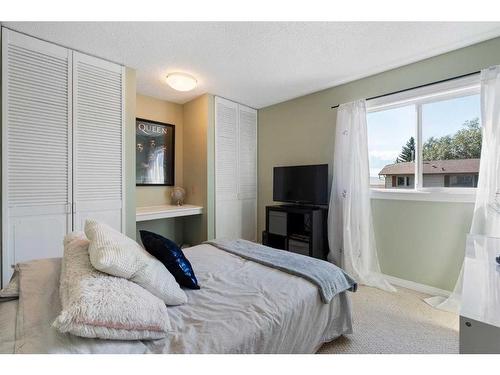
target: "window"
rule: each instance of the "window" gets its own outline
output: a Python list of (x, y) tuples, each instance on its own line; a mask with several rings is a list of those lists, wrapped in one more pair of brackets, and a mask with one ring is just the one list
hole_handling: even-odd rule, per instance
[[(479, 168), (479, 161), (481, 149), (481, 130), (479, 122), (480, 113), (480, 103), (479, 94), (475, 94), (422, 105), (422, 132), (423, 146), (422, 150), (423, 166), (423, 174), (422, 187), (474, 187), (474, 176), (478, 176)], [(447, 185), (444, 180), (450, 180)]]
[[(380, 188), (390, 188), (398, 186), (398, 175), (394, 174), (390, 174), (384, 175), (386, 167), (388, 168), (395, 163), (401, 151), (401, 145), (405, 145), (410, 139), (414, 139), (415, 131), (415, 111), (413, 106), (404, 106), (398, 108), (369, 113), (367, 114), (368, 134), (369, 165), (370, 169), (370, 183), (371, 187)], [(415, 174), (415, 169), (414, 164), (406, 163), (404, 171), (408, 174)], [(415, 156), (410, 147), (407, 156), (407, 161), (414, 161)], [(392, 176), (394, 176), (394, 185), (392, 182)]]
[(396, 181), (396, 185), (391, 186), (393, 187), (412, 187), (410, 181), (411, 181), (410, 176), (393, 176), (393, 180), (395, 177)]
[(450, 175), (445, 177), (445, 187), (466, 187), (470, 188), (477, 187), (477, 175)]
[(369, 101), (367, 118), (368, 132), (368, 145), (370, 169), (370, 186), (382, 193), (401, 191), (409, 193), (413, 192), (438, 193), (451, 193), (470, 194), (477, 185), (481, 147), (480, 106), (479, 83), (478, 76), (472, 76), (397, 94), (391, 96)]

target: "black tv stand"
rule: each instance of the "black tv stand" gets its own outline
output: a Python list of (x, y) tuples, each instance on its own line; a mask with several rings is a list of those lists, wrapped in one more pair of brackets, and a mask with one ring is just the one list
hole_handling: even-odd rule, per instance
[(297, 253), (325, 260), (328, 253), (328, 243), (326, 233), (327, 209), (322, 207), (287, 204), (288, 205), (275, 205), (266, 207), (266, 229), (263, 233), (263, 244), (274, 248), (291, 251)]

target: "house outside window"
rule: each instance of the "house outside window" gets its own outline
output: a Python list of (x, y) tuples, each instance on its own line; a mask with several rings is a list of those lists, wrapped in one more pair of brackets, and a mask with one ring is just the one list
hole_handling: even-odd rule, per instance
[[(452, 201), (460, 200), (459, 195), (466, 201), (473, 201), (479, 173), (481, 142), (479, 76), (475, 75), (467, 77), (368, 101), (367, 106), (368, 143), (370, 167), (370, 183), (373, 197), (392, 199), (414, 199), (421, 196), (425, 200), (447, 200), (453, 194)], [(394, 194), (398, 192), (407, 194)]]
[[(423, 179), (422, 183), (424, 188), (441, 187), (454, 187), (473, 188), (477, 187), (480, 159), (462, 159), (460, 160), (444, 160), (431, 162), (429, 161), (423, 161)], [(408, 163), (396, 163), (385, 166), (379, 173), (385, 180), (385, 188), (409, 187), (414, 188), (414, 175), (407, 175), (415, 169), (413, 161)]]

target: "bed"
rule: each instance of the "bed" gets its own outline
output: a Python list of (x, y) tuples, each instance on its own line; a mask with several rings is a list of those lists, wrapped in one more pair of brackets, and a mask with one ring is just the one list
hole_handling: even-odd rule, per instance
[(59, 289), (60, 259), (47, 259), (31, 262), (31, 268), (22, 279), (19, 300), (0, 303), (0, 352), (5, 353), (315, 353), (323, 343), (352, 332), (351, 310), (348, 291), (340, 292), (328, 303), (322, 302), (317, 286), (303, 278), (269, 267), (227, 252), (208, 244), (202, 244), (185, 250), (185, 254), (195, 270), (201, 286), (201, 290), (187, 290), (188, 304), (167, 308), (173, 332), (163, 339), (146, 341), (119, 341), (82, 338), (68, 334), (61, 334), (50, 326), (60, 311)]

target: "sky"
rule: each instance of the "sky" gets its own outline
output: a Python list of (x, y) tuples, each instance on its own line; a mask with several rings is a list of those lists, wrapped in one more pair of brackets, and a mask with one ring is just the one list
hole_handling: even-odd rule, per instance
[[(367, 115), (369, 161), (370, 159), (370, 177), (378, 177), (379, 172), (385, 165), (393, 163), (410, 137), (415, 135), (416, 114), (415, 107), (411, 105), (394, 109), (371, 113)], [(430, 103), (422, 106), (422, 132), (424, 143), (430, 136), (439, 137), (453, 134), (460, 129), (465, 121), (480, 117), (480, 95), (474, 95), (465, 97)]]

